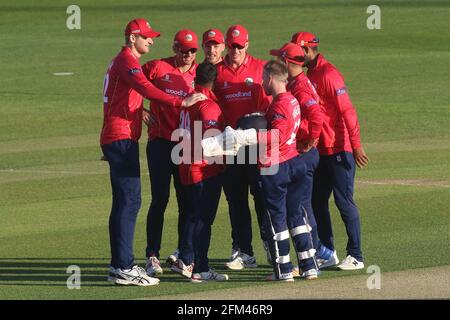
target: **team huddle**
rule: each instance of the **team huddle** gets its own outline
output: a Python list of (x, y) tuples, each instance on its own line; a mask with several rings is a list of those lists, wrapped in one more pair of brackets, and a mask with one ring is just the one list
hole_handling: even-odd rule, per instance
[[(197, 35), (191, 30), (181, 30), (176, 33), (173, 44), (174, 56), (150, 61), (141, 66), (139, 60), (142, 54), (148, 53), (154, 38), (161, 36), (143, 19), (133, 19), (125, 28), (125, 45), (109, 66), (104, 81), (104, 118), (100, 141), (104, 159), (109, 163), (113, 199), (109, 222), (111, 258), (108, 280), (116, 284), (146, 286), (158, 284), (161, 273), (160, 253), (165, 210), (168, 204), (172, 179), (175, 188), (178, 208), (178, 247), (167, 259), (171, 270), (194, 282), (230, 280), (228, 274), (215, 272), (209, 265), (208, 255), (212, 228), (223, 189), (226, 198), (231, 226), (231, 257), (224, 267), (233, 271), (257, 267), (252, 242), (252, 223), (248, 191), (252, 195), (261, 239), (273, 272), (266, 280), (293, 281), (296, 276), (309, 280), (318, 278), (321, 269), (335, 267), (344, 270), (364, 269), (362, 252), (359, 211), (353, 199), (353, 190), (356, 165), (363, 168), (369, 161), (361, 144), (358, 119), (340, 72), (318, 52), (319, 39), (309, 32), (297, 32), (281, 48), (268, 51), (275, 59), (267, 62), (249, 55), (249, 32), (241, 25), (230, 26), (225, 35), (218, 29), (205, 30), (200, 41), (206, 59), (197, 65), (196, 54), (200, 47)], [(148, 140), (146, 150), (151, 189), (151, 202), (147, 217), (146, 267), (142, 268), (134, 263), (133, 244), (136, 220), (141, 204), (141, 190), (138, 140), (142, 130), (142, 123), (147, 124)], [(345, 259), (339, 261), (335, 248), (328, 201), (332, 193), (346, 228), (348, 239)], [(290, 247), (292, 240), (296, 259), (291, 262)], [(144, 98), (150, 100), (149, 110), (144, 105)]]

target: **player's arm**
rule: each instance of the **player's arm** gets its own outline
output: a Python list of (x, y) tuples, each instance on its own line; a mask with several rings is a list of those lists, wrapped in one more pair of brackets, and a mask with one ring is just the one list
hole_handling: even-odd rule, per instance
[(119, 69), (119, 76), (132, 88), (147, 99), (152, 100), (156, 100), (171, 106), (184, 106), (182, 107), (190, 106), (201, 100), (203, 100), (207, 97), (201, 94), (196, 94), (186, 98), (185, 99), (167, 94), (153, 85), (144, 75), (141, 66), (136, 62), (126, 61)]
[[(305, 152), (309, 151), (312, 147), (316, 145), (319, 139), (321, 133), (324, 120), (324, 111), (320, 103), (311, 93), (305, 89), (303, 90), (297, 90), (293, 91), (294, 95), (300, 103), (302, 115), (308, 122), (307, 136), (304, 139), (302, 136), (302, 145), (300, 145), (300, 151)], [(298, 130), (299, 134), (304, 131)]]
[(358, 120), (356, 111), (351, 101), (343, 79), (339, 73), (336, 72), (331, 74), (328, 78), (327, 88), (333, 96), (334, 102), (342, 116), (346, 127), (348, 131), (350, 140), (354, 155), (355, 160), (359, 168), (365, 167), (368, 164), (369, 160), (362, 146), (360, 138), (360, 126)]

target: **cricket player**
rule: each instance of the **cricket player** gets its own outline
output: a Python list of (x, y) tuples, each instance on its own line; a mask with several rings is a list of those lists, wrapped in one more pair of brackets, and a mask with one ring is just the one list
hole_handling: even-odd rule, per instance
[(301, 111), (299, 103), (291, 93), (287, 92), (286, 86), (288, 77), (287, 67), (283, 62), (271, 60), (265, 65), (262, 85), (266, 94), (272, 95), (273, 99), (266, 114), (268, 125), (268, 130), (258, 132), (254, 129), (243, 130), (239, 129), (235, 130), (229, 127), (219, 136), (203, 140), (202, 145), (206, 154), (215, 153), (214, 140), (219, 141), (216, 145), (220, 145), (222, 141), (234, 140), (234, 150), (246, 145), (261, 144), (267, 146), (267, 155), (265, 160), (259, 158), (260, 168), (260, 179), (262, 186), (269, 224), (265, 225), (268, 236), (267, 240), (275, 273), (267, 280), (294, 281), (289, 253), (290, 249), (289, 239), (291, 235), (297, 255), (297, 260), (305, 278), (309, 280), (317, 278), (318, 274), (314, 259), (315, 251), (310, 233), (311, 227), (307, 221), (306, 213), (304, 212), (301, 199), (298, 195), (304, 178), (307, 173), (307, 168), (297, 151), (296, 144), (296, 138), (301, 120)]
[[(265, 94), (261, 86), (264, 61), (255, 58), (248, 53), (249, 43), (248, 31), (242, 25), (235, 25), (228, 28), (225, 41), (227, 48), (227, 54), (222, 62), (217, 65), (218, 75), (215, 85), (214, 91), (219, 101), (226, 124), (236, 129), (238, 120), (245, 115), (260, 111), (265, 112), (271, 100)], [(240, 270), (244, 268), (257, 266), (252, 245), (252, 233), (251, 216), (248, 201), (248, 191), (250, 186), (250, 192), (253, 196), (259, 225), (261, 225), (261, 218), (264, 213), (264, 202), (262, 198), (262, 191), (257, 181), (258, 173), (257, 164), (236, 164), (238, 159), (234, 158), (234, 164), (228, 164), (224, 177), (223, 186), (229, 208), (229, 212), (232, 231), (232, 253), (229, 262), (225, 263), (229, 269)]]
[[(152, 99), (150, 105), (150, 115), (152, 122), (148, 127), (147, 160), (150, 177), (151, 191), (151, 202), (147, 217), (147, 244), (146, 251), (147, 263), (146, 270), (150, 276), (161, 274), (163, 270), (160, 265), (159, 259), (165, 211), (169, 200), (171, 178), (173, 177), (179, 213), (178, 226), (178, 248), (180, 247), (180, 240), (184, 224), (185, 213), (182, 204), (183, 193), (180, 183), (178, 166), (174, 164), (171, 158), (172, 149), (178, 143), (172, 140), (172, 134), (179, 126), (180, 108), (176, 106), (171, 106)], [(195, 72), (197, 65), (195, 61), (198, 44), (197, 35), (191, 30), (184, 29), (177, 32), (174, 38), (173, 46), (174, 56), (147, 62), (143, 67), (144, 75), (158, 88), (170, 95), (177, 97), (185, 97), (194, 92), (194, 84)], [(169, 264), (177, 260), (178, 249), (168, 257)]]
[(288, 42), (279, 49), (270, 50), (270, 54), (277, 57), (286, 64), (288, 71), (288, 83), (287, 88), (299, 102), (301, 110), (301, 125), (297, 135), (297, 147), (301, 157), (307, 166), (307, 174), (301, 185), (301, 191), (299, 195), (302, 199), (302, 205), (307, 212), (314, 244), (316, 251), (316, 257), (319, 262), (326, 261), (335, 265), (339, 262), (336, 253), (324, 246), (319, 246), (319, 242), (316, 222), (311, 203), (314, 173), (319, 163), (319, 154), (316, 147), (320, 136), (325, 115), (323, 107), (320, 102), (320, 98), (315, 89), (303, 71), (305, 56), (303, 49), (298, 45)]
[(205, 60), (215, 65), (219, 64), (223, 59), (222, 54), (225, 49), (225, 40), (223, 35), (219, 29), (210, 29), (205, 31), (202, 38), (202, 46), (205, 56)]
[(144, 269), (134, 263), (133, 244), (135, 225), (137, 216), (141, 203), (140, 173), (138, 140), (141, 134), (143, 97), (163, 102), (171, 106), (188, 106), (206, 98), (199, 94), (184, 98), (169, 95), (159, 90), (145, 78), (139, 60), (142, 55), (149, 52), (150, 47), (153, 43), (153, 38), (159, 37), (160, 33), (152, 29), (147, 20), (140, 18), (130, 21), (127, 25), (125, 31), (125, 45), (109, 66), (104, 81), (103, 97), (104, 103), (104, 114), (103, 125), (100, 137), (100, 142), (104, 159), (109, 162), (113, 201), (109, 221), (109, 231), (111, 251), (111, 261), (108, 280), (116, 284), (144, 286), (157, 285), (160, 280), (148, 276)]
[[(364, 268), (363, 258), (361, 248), (361, 237), (359, 212), (353, 198), (355, 170), (355, 164), (362, 169), (368, 164), (369, 160), (362, 146), (360, 136), (360, 128), (356, 111), (351, 102), (343, 77), (336, 67), (327, 61), (318, 51), (319, 40), (314, 34), (306, 32), (298, 32), (292, 36), (291, 42), (300, 45), (305, 53), (305, 65), (308, 69), (308, 77), (316, 89), (323, 102), (325, 113), (325, 118), (318, 146), (320, 161), (314, 177), (314, 183), (312, 203), (318, 226), (319, 239), (323, 245), (334, 251), (333, 235), (329, 207), (329, 198), (332, 191), (337, 206), (345, 225), (348, 238), (347, 247), (347, 256), (337, 267), (342, 270), (355, 270)], [(329, 261), (322, 261), (321, 265), (332, 266), (339, 262), (335, 252)]]
[(173, 264), (171, 269), (195, 282), (210, 281), (228, 281), (228, 275), (215, 272), (209, 266), (208, 253), (211, 236), (211, 227), (215, 218), (222, 189), (221, 175), (224, 169), (224, 165), (215, 163), (203, 158), (202, 153), (201, 141), (204, 134), (208, 131), (212, 134), (220, 134), (224, 127), (222, 113), (212, 89), (217, 76), (216, 66), (208, 62), (203, 62), (197, 66), (195, 81), (195, 90), (204, 94), (209, 98), (189, 108), (182, 110), (180, 116), (180, 127), (183, 131), (183, 162), (179, 165), (181, 182), (186, 195), (183, 199), (186, 212), (186, 218), (181, 241), (179, 257)]

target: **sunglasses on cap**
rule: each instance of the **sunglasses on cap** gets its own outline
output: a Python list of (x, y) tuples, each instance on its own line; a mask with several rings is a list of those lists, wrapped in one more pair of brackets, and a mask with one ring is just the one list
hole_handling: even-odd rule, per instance
[(232, 49), (237, 49), (241, 50), (245, 48), (245, 47), (235, 43), (227, 46), (229, 47), (227, 48)]
[(184, 51), (180, 50), (180, 52), (184, 55), (188, 54), (189, 53), (193, 54), (197, 52), (197, 49), (196, 48), (192, 48)]
[(319, 43), (319, 38), (313, 38), (313, 39), (309, 41), (305, 41), (303, 40), (299, 42), (303, 45), (308, 44), (315, 44)]

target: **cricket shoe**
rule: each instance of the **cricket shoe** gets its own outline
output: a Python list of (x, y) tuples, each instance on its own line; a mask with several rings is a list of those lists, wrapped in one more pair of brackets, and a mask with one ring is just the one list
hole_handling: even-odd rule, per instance
[(317, 278), (320, 273), (321, 272), (314, 268), (313, 268), (304, 272), (297, 266), (295, 266), (292, 271), (293, 277), (295, 278), (299, 277), (300, 278), (304, 278), (307, 280), (312, 280)]
[(116, 273), (114, 283), (118, 285), (127, 285), (146, 286), (159, 285), (160, 280), (156, 278), (150, 277), (147, 275), (145, 270), (137, 265), (136, 265), (129, 269), (116, 269)]
[(226, 263), (226, 267), (232, 270), (241, 270), (245, 268), (256, 268), (257, 266), (256, 262), (256, 258), (248, 255), (244, 253), (240, 253), (235, 259)]
[(163, 274), (163, 270), (161, 266), (160, 261), (154, 256), (147, 258), (146, 269), (147, 275), (151, 277)]
[(225, 281), (229, 280), (229, 276), (226, 274), (221, 274), (216, 272), (211, 269), (208, 270), (210, 271), (197, 273), (192, 274), (191, 282), (195, 282), (214, 281)]
[(339, 269), (342, 270), (346, 271), (363, 269), (364, 267), (364, 263), (358, 260), (350, 255), (348, 255), (338, 266)]
[(319, 269), (323, 269), (331, 267), (338, 265), (339, 261), (336, 250), (333, 251), (322, 245), (318, 250), (316, 254), (317, 263), (319, 267)]
[(176, 249), (175, 252), (170, 255), (169, 256), (166, 261), (166, 263), (170, 266), (174, 263), (175, 263), (176, 260), (178, 260), (180, 252), (179, 249)]
[(294, 282), (294, 278), (292, 272), (288, 272), (290, 273), (282, 273), (278, 279), (274, 273), (266, 277), (266, 280), (269, 281), (279, 281), (290, 282)]
[(192, 276), (194, 265), (193, 263), (189, 265), (185, 265), (183, 261), (180, 259), (178, 259), (172, 264), (171, 269), (171, 270), (177, 273), (178, 273), (184, 277), (189, 278), (189, 279), (193, 277)]
[(302, 275), (302, 271), (298, 266), (294, 266), (296, 267), (293, 267), (292, 274), (294, 278), (301, 277)]
[(107, 280), (108, 282), (112, 282), (114, 283), (116, 279), (117, 275), (117, 269), (111, 266), (109, 266), (109, 272)]
[(240, 253), (240, 249), (238, 247), (237, 250), (234, 248), (232, 248), (230, 259), (230, 261), (232, 261), (237, 258)]
[(318, 278), (319, 272), (317, 269), (313, 268), (302, 272), (302, 278), (304, 278), (306, 280), (314, 280)]

